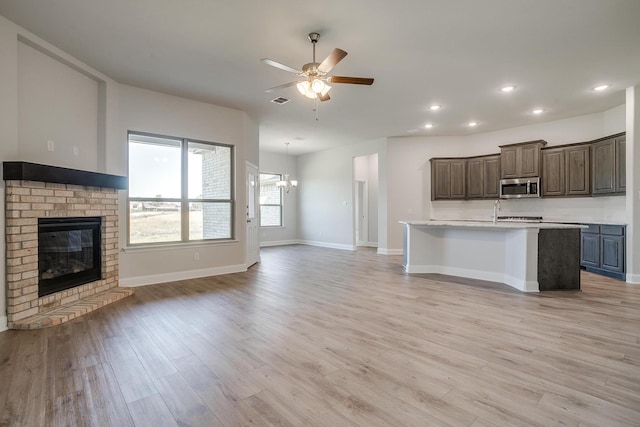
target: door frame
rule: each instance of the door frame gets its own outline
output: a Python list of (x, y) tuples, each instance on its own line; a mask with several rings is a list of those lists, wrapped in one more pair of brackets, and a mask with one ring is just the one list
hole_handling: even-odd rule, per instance
[(355, 183), (355, 201), (354, 205), (356, 239), (355, 240), (356, 246), (369, 246), (368, 231), (368, 182), (356, 180)]
[[(245, 216), (246, 223), (245, 224), (245, 267), (248, 268), (256, 263), (260, 262), (259, 222), (260, 218), (259, 199), (259, 170), (258, 166), (246, 160), (245, 177), (246, 205)], [(255, 171), (253, 178), (254, 191), (253, 192), (253, 206), (251, 205), (250, 186), (251, 188), (250, 177), (250, 173)], [(252, 206), (253, 208), (253, 217), (250, 217)], [(255, 226), (255, 231), (251, 229)], [(255, 243), (255, 248), (251, 245)]]

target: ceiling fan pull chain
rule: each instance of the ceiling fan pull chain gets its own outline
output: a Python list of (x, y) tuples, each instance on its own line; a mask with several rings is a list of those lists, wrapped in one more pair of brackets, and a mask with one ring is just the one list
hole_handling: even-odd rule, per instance
[(314, 107), (315, 117), (315, 121), (319, 121), (319, 104), (317, 96), (314, 100)]

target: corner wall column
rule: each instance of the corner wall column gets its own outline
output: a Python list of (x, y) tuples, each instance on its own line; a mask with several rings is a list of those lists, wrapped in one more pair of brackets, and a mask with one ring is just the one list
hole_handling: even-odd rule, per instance
[(628, 283), (640, 284), (640, 86), (633, 86), (626, 89), (626, 206), (627, 216), (626, 257), (626, 279)]

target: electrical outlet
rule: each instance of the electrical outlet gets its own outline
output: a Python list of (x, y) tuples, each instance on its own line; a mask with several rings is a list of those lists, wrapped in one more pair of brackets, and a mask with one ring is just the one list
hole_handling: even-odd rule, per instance
[(48, 140), (47, 143), (47, 150), (53, 152), (54, 150), (54, 141), (52, 140)]
[(194, 260), (197, 261), (200, 259), (200, 256), (198, 252), (195, 252), (194, 255)]
[(74, 156), (78, 156), (79, 154), (79, 150), (77, 146), (74, 146), (73, 148), (73, 152)]

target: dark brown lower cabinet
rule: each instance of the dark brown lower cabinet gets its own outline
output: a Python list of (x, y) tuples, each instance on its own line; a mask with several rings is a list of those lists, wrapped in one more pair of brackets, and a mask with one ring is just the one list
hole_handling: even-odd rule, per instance
[(620, 279), (625, 281), (625, 235), (626, 227), (621, 225), (586, 224), (590, 228), (581, 230), (581, 266), (588, 271)]

